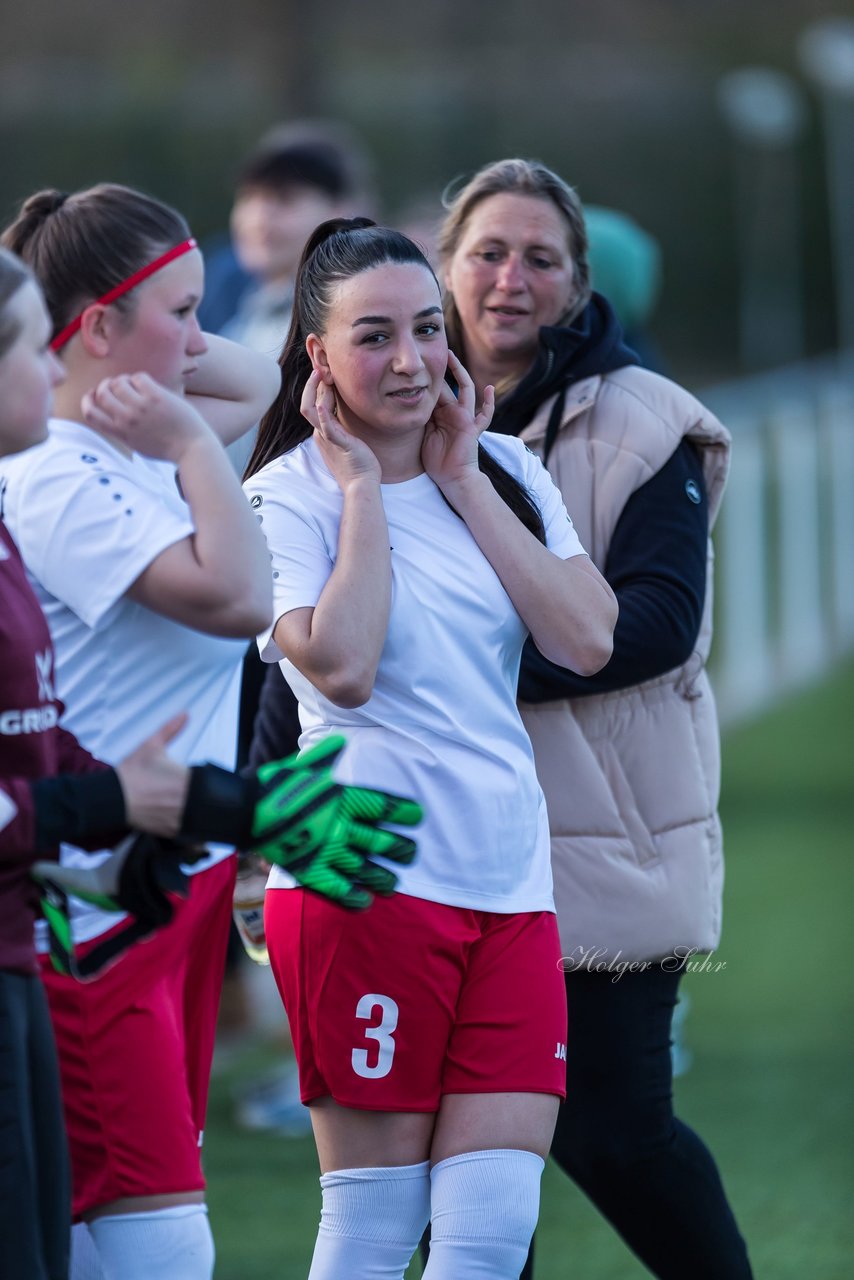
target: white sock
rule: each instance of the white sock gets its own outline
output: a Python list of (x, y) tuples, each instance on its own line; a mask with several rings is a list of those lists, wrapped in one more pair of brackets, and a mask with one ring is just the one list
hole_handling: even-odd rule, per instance
[(73, 1280), (104, 1280), (104, 1275), (97, 1249), (87, 1224), (80, 1221), (72, 1227), (69, 1278)]
[(308, 1280), (401, 1280), (426, 1226), (430, 1211), (429, 1161), (412, 1166), (340, 1170), (320, 1176), (323, 1197), (321, 1221)]
[(545, 1161), (532, 1152), (517, 1150), (487, 1150), (463, 1154), (439, 1162), (432, 1170), (430, 1258), (422, 1280), (517, 1280), (525, 1263), (539, 1211), (540, 1183)]
[(102, 1263), (104, 1280), (212, 1280), (215, 1254), (206, 1205), (193, 1203), (139, 1213), (107, 1215), (92, 1220), (88, 1225)]

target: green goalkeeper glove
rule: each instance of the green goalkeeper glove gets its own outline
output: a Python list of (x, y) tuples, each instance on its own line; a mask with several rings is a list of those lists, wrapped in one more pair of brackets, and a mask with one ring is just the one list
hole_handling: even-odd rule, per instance
[(256, 773), (261, 790), (253, 818), (251, 852), (286, 869), (300, 884), (347, 907), (361, 910), (370, 904), (373, 893), (392, 894), (397, 883), (393, 871), (372, 861), (378, 856), (403, 866), (413, 861), (417, 847), (411, 838), (385, 829), (381, 824), (417, 825), (424, 813), (415, 801), (375, 790), (336, 783), (330, 770), (346, 744), (341, 735), (330, 735), (307, 752), (262, 766)]

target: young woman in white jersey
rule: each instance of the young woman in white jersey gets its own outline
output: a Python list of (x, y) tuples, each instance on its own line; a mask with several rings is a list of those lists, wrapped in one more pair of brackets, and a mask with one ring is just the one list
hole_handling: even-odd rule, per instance
[[(67, 1280), (70, 1192), (55, 1058), (42, 987), (47, 984), (62, 1043), (65, 1098), (75, 1143), (75, 1199), (106, 1251), (104, 1271), (84, 1226), (76, 1232), (90, 1254), (75, 1250), (74, 1276), (208, 1276), (212, 1257), (196, 1195), (171, 1194), (171, 1189), (199, 1179), (197, 1117), (202, 1111), (224, 928), (203, 931), (205, 903), (226, 921), (229, 899), (211, 873), (194, 877), (191, 903), (179, 909), (177, 923), (130, 954), (89, 989), (46, 970), (40, 983), (32, 934), (39, 892), (28, 874), (35, 858), (54, 858), (61, 839), (96, 850), (131, 827), (194, 841), (223, 839), (293, 867), (304, 883), (351, 906), (365, 906), (372, 892), (391, 892), (395, 877), (371, 861), (373, 852), (407, 862), (415, 844), (380, 824), (418, 822), (419, 806), (384, 793), (348, 790), (332, 782), (329, 766), (340, 746), (331, 738), (309, 757), (274, 763), (257, 776), (238, 777), (208, 763), (189, 769), (163, 751), (188, 719), (181, 712), (120, 760), (116, 738), (134, 738), (166, 705), (193, 703), (194, 676), (222, 686), (222, 674), (204, 661), (204, 635), (188, 632), (193, 671), (167, 628), (156, 660), (178, 666), (175, 689), (152, 694), (125, 719), (108, 686), (117, 674), (110, 646), (123, 650), (151, 676), (145, 619), (121, 633), (121, 600), (91, 630), (103, 632), (102, 665), (82, 680), (80, 651), (98, 643), (81, 625), (114, 592), (124, 559), (152, 554), (132, 541), (145, 532), (146, 480), (125, 444), (130, 438), (150, 450), (168, 427), (184, 484), (200, 479), (186, 455), (187, 408), (146, 376), (116, 377), (97, 397), (100, 435), (71, 423), (45, 448), (51, 391), (66, 375), (49, 342), (53, 327), (39, 288), (24, 262), (0, 248), (0, 696), (0, 1120), (5, 1153), (0, 1174), (3, 1275), (11, 1280)], [(99, 965), (174, 913), (162, 887), (166, 847), (138, 841), (100, 869), (98, 889), (131, 914), (105, 933), (96, 913), (77, 927), (79, 967)], [(61, 634), (70, 670), (55, 670), (49, 628), (1, 515), (4, 502), (53, 590), (35, 584)], [(59, 891), (85, 890), (98, 855), (75, 867), (80, 855), (66, 848), (65, 866), (39, 863)], [(205, 710), (189, 717), (199, 741), (178, 754), (223, 754), (222, 744), (205, 737)], [(67, 729), (70, 721), (101, 743), (116, 769), (93, 758)], [(164, 211), (129, 192), (111, 191), (115, 202), (163, 220)], [(141, 519), (125, 543), (111, 522), (121, 481), (121, 516)], [(82, 698), (86, 713), (64, 715), (56, 684)], [(174, 508), (174, 470), (165, 470), (164, 517)], [(243, 513), (245, 501), (227, 469), (229, 496)], [(143, 297), (149, 325), (165, 318)], [(134, 1192), (139, 1213), (119, 1213)], [(30, 450), (21, 467), (1, 459)], [(112, 531), (112, 553), (100, 543)]]
[[(240, 662), (245, 642), (270, 616), (270, 568), (263, 538), (221, 446), (251, 427), (275, 394), (279, 371), (266, 358), (200, 332), (195, 312), (203, 290), (203, 261), (183, 217), (155, 200), (119, 186), (102, 186), (67, 197), (49, 190), (29, 199), (3, 241), (29, 263), (43, 287), (53, 325), (52, 345), (66, 367), (48, 442), (7, 464), (6, 515), (34, 581), (56, 645), (58, 692), (70, 708), (66, 723), (94, 754), (113, 762), (172, 711), (188, 708), (189, 723), (174, 745), (178, 759), (232, 766)], [(75, 1228), (74, 1280), (90, 1275), (207, 1280), (214, 1264), (199, 1153), (235, 865), (223, 848), (195, 866), (190, 896), (169, 928), (131, 952), (90, 987), (43, 968), (58, 1045), (72, 1158), (75, 1219), (87, 1221), (97, 1249)], [(117, 925), (116, 916), (89, 910), (74, 922), (81, 953)]]
[(518, 1276), (537, 1217), (541, 1173), (564, 1084), (565, 1016), (550, 874), (547, 818), (514, 695), (522, 645), (530, 630), (543, 652), (581, 672), (595, 672), (608, 658), (616, 613), (612, 593), (582, 550), (558, 493), (540, 464), (517, 440), (487, 435), (493, 392), (476, 412), (472, 380), (446, 347), (438, 282), (417, 246), (401, 235), (358, 219), (324, 223), (308, 242), (299, 272), (291, 330), (282, 358), (282, 390), (263, 421), (245, 487), (266, 535), (274, 569), (274, 625), (259, 637), (263, 658), (279, 661), (299, 700), (304, 746), (335, 725), (349, 738), (337, 775), (346, 782), (377, 775), (392, 789), (418, 795), (425, 807), (418, 862), (401, 874), (398, 893), (358, 920), (311, 898), (274, 870), (266, 905), (268, 947), (291, 1027), (320, 1159), (323, 1211), (310, 1280), (401, 1278), (428, 1220), (432, 1223), (429, 1280)]

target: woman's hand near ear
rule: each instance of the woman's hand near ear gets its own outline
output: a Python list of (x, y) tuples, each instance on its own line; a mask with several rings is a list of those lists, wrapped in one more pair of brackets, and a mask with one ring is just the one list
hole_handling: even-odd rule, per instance
[(324, 461), (344, 493), (353, 482), (365, 479), (380, 484), (381, 470), (379, 462), (369, 446), (348, 431), (335, 417), (335, 396), (331, 381), (324, 381), (319, 370), (314, 369), (306, 384), (300, 407), (302, 415), (313, 426), (315, 439)]
[(144, 456), (179, 464), (186, 449), (197, 439), (211, 435), (211, 430), (190, 402), (167, 389), (146, 373), (135, 373), (106, 378), (82, 397), (82, 411), (86, 424), (112, 441)]

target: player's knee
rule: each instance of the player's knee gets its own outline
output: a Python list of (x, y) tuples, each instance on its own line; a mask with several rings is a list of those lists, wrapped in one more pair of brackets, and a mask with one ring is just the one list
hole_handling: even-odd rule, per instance
[(139, 1213), (105, 1215), (90, 1222), (89, 1229), (98, 1251), (105, 1280), (161, 1280), (212, 1280), (215, 1252), (205, 1204), (192, 1203)]
[(338, 1170), (321, 1176), (322, 1214), (310, 1272), (310, 1280), (348, 1280), (355, 1275), (371, 1280), (403, 1274), (423, 1232), (429, 1216), (430, 1179), (428, 1161), (413, 1166)]
[(323, 1175), (320, 1180), (323, 1197), (320, 1232), (328, 1235), (373, 1240), (378, 1243), (403, 1244), (410, 1241), (414, 1250), (429, 1219), (430, 1207), (429, 1163), (425, 1161), (416, 1165), (397, 1167), (337, 1170)]
[(540, 1184), (544, 1161), (532, 1152), (515, 1150), (491, 1150), (462, 1154), (440, 1162), (432, 1171), (432, 1203), (430, 1260), (424, 1274), (426, 1280), (463, 1280), (468, 1274), (498, 1279), (518, 1276), (524, 1264), (539, 1212)]

